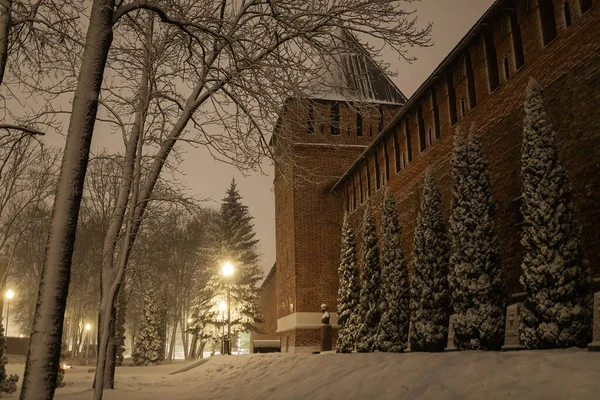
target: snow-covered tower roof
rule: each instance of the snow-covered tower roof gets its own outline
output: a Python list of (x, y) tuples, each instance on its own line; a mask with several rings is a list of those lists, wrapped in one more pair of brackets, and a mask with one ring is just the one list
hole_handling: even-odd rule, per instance
[(404, 104), (407, 98), (396, 86), (385, 72), (372, 58), (356, 38), (347, 30), (340, 28), (333, 35), (336, 51), (320, 61), (319, 76), (306, 94), (312, 98), (331, 100), (352, 101), (375, 103), (386, 103), (400, 105)]

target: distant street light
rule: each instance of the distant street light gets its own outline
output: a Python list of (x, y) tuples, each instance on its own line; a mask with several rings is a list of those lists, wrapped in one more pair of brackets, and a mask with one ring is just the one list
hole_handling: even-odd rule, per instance
[(10, 289), (6, 292), (7, 304), (7, 311), (6, 330), (6, 337), (8, 337), (9, 317), (10, 304), (10, 300), (14, 297), (14, 292)]
[[(227, 326), (228, 327), (227, 334), (227, 354), (230, 355), (231, 353), (231, 318), (230, 295), (230, 282), (228, 281), (226, 282), (227, 292), (227, 319), (228, 317)], [(234, 267), (228, 260), (222, 267), (222, 273), (225, 278), (230, 278), (234, 273)]]

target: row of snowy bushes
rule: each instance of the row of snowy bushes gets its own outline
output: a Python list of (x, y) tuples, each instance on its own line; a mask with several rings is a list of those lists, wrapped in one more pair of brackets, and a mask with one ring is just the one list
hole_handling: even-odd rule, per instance
[[(454, 345), (460, 349), (499, 350), (504, 340), (504, 313), (507, 302), (495, 224), (495, 206), (481, 145), (473, 128), (467, 143), (457, 131), (452, 164), (453, 192), (452, 211), (447, 232), (441, 209), (441, 197), (432, 170), (427, 171), (423, 199), (414, 236), (412, 274), (409, 285), (407, 264), (401, 244), (401, 232), (395, 199), (389, 188), (385, 191), (381, 215), (381, 242), (377, 235), (374, 218), (368, 204), (364, 214), (361, 277), (357, 263), (355, 235), (346, 215), (342, 235), (342, 252), (339, 270), (338, 317), (339, 330), (337, 352), (403, 351), (410, 340), (411, 351), (442, 351), (446, 345), (450, 315), (455, 334)], [(521, 243), (525, 251), (520, 281), (527, 295), (518, 319), (521, 339), (528, 348), (547, 348), (583, 346), (589, 341), (591, 332), (590, 272), (582, 250), (579, 227), (575, 219), (571, 190), (566, 171), (559, 163), (554, 132), (547, 118), (539, 84), (532, 79), (527, 89), (522, 146), (523, 226)]]

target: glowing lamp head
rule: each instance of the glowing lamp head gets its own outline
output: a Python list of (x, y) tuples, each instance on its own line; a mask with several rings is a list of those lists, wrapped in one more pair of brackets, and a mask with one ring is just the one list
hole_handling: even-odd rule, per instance
[(10, 288), (6, 293), (6, 298), (10, 300), (11, 299), (14, 297), (14, 293)]
[(224, 311), (227, 310), (227, 304), (223, 301), (222, 300), (219, 304), (219, 309), (220, 311)]
[(187, 322), (188, 324), (192, 323), (192, 318), (188, 318)]
[(91, 326), (89, 323), (85, 325), (85, 329), (86, 331), (90, 331), (91, 330)]
[(232, 276), (234, 272), (234, 268), (232, 264), (229, 262), (227, 262), (223, 265), (222, 270), (222, 274), (227, 277)]

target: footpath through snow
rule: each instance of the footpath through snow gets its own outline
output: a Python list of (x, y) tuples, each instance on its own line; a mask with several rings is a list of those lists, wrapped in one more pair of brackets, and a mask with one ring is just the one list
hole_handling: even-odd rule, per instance
[[(121, 367), (117, 369), (116, 390), (105, 391), (104, 399), (165, 399), (176, 400), (199, 399), (431, 399), (439, 400), (448, 399), (595, 399), (600, 398), (600, 354), (577, 349), (548, 351), (530, 351), (506, 353), (492, 352), (417, 353), (397, 354), (355, 354), (287, 355), (275, 354), (231, 356), (225, 357), (217, 356), (199, 367), (174, 375), (168, 373), (180, 368), (181, 364), (152, 367)], [(65, 380), (68, 386), (57, 390), (55, 398), (59, 400), (90, 400), (93, 373), (88, 373), (87, 368), (81, 367), (66, 372)], [(22, 374), (23, 365), (9, 365), (6, 372)], [(18, 397), (14, 394), (6, 398)]]

